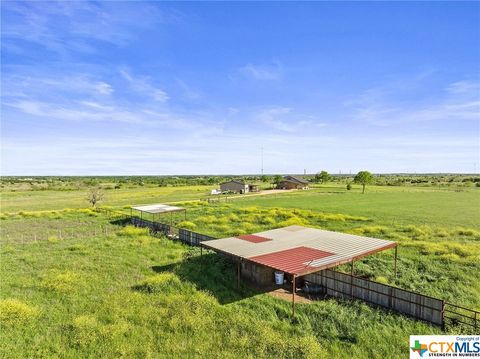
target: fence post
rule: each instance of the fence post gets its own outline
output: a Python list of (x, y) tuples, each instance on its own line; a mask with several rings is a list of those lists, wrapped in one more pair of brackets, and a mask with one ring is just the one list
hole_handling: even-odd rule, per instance
[(389, 308), (392, 309), (393, 309), (393, 291), (394, 289), (391, 285), (390, 287), (389, 303)]
[(354, 260), (352, 260), (351, 265), (350, 283), (350, 295), (352, 299), (353, 297), (353, 284), (354, 268)]
[(445, 331), (446, 324), (445, 321), (445, 301), (442, 301), (442, 306), (441, 315), (442, 321), (441, 328), (442, 326), (442, 331)]

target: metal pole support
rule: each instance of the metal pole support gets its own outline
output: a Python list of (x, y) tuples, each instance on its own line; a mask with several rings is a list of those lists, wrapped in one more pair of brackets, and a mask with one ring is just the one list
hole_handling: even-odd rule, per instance
[(295, 316), (295, 301), (296, 283), (296, 277), (297, 276), (293, 275), (292, 286), (292, 318), (296, 317)]
[(397, 250), (398, 246), (395, 246), (394, 257), (394, 273), (396, 279), (397, 277)]

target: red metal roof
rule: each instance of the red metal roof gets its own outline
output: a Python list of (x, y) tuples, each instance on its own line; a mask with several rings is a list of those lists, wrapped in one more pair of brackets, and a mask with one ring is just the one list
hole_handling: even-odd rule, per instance
[(308, 247), (301, 246), (294, 248), (288, 249), (248, 258), (251, 261), (285, 272), (298, 275), (315, 267), (308, 266), (309, 262), (334, 255), (334, 253), (332, 253)]
[(260, 236), (249, 234), (245, 234), (247, 235), (240, 235), (235, 238), (237, 238), (250, 242), (255, 243), (259, 243), (269, 241), (273, 240), (272, 239)]

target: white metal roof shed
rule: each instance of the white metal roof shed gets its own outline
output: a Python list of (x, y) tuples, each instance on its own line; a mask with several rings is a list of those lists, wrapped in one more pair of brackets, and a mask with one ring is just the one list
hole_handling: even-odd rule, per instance
[(185, 208), (163, 204), (152, 204), (150, 205), (132, 206), (132, 210), (133, 209), (143, 212), (154, 214), (169, 212), (183, 211), (186, 209)]

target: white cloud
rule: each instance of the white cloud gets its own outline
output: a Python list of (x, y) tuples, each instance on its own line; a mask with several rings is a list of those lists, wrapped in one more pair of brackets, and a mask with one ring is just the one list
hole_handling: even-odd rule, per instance
[(263, 65), (254, 65), (250, 63), (240, 69), (240, 72), (245, 75), (254, 79), (259, 80), (277, 80), (281, 78), (281, 68), (279, 64), (271, 66)]
[(92, 75), (81, 73), (62, 73), (61, 71), (39, 75), (34, 72), (29, 72), (29, 69), (23, 68), (17, 73), (10, 69), (10, 75), (4, 75), (2, 79), (3, 97), (46, 97), (53, 94), (57, 97), (72, 94), (76, 95), (83, 94), (93, 96), (99, 95), (104, 96), (108, 96), (114, 93), (114, 89), (112, 85)]
[(465, 81), (458, 81), (450, 85), (434, 97), (428, 101), (417, 102), (415, 98), (403, 101), (404, 93), (421, 89), (420, 84), (416, 89), (399, 87), (396, 88), (387, 83), (384, 87), (378, 87), (367, 90), (360, 94), (356, 100), (347, 102), (345, 105), (353, 110), (353, 118), (375, 125), (386, 126), (414, 122), (437, 121), (478, 121), (480, 118), (480, 94), (478, 85)]
[(137, 3), (134, 11), (126, 11), (125, 4), (120, 3), (73, 1), (25, 2), (10, 1), (2, 3), (2, 11), (6, 17), (11, 19), (6, 26), (2, 26), (2, 40), (6, 40), (7, 50), (9, 39), (21, 40), (33, 43), (65, 55), (69, 52), (94, 52), (96, 45), (91, 40), (104, 42), (119, 46), (124, 46), (132, 41), (135, 37), (137, 32), (150, 27), (165, 19), (155, 6), (144, 3)]
[(273, 108), (265, 109), (259, 112), (256, 118), (273, 129), (287, 132), (291, 132), (295, 130), (295, 126), (284, 117), (291, 113), (291, 108), (285, 107), (275, 107)]
[(106, 83), (102, 82), (97, 82), (95, 85), (96, 89), (98, 93), (108, 95), (112, 93), (113, 91), (113, 90), (112, 86)]
[(475, 92), (479, 97), (480, 95), (480, 84), (477, 82), (465, 80), (461, 80), (463, 81), (458, 81), (451, 84), (446, 88), (447, 91), (454, 94), (460, 94), (471, 93)]
[(266, 125), (270, 128), (275, 130), (292, 133), (295, 132), (303, 132), (307, 129), (312, 130), (315, 128), (325, 127), (327, 123), (320, 122), (313, 116), (294, 112), (292, 108), (279, 106), (281, 107), (273, 107), (264, 109), (260, 111), (255, 115), (255, 119)]
[(138, 77), (134, 77), (125, 69), (120, 69), (119, 72), (125, 80), (129, 82), (130, 86), (134, 91), (148, 96), (152, 98), (156, 101), (161, 103), (166, 102), (169, 98), (168, 94), (163, 90), (154, 86), (150, 83), (151, 79), (147, 77), (143, 76)]

